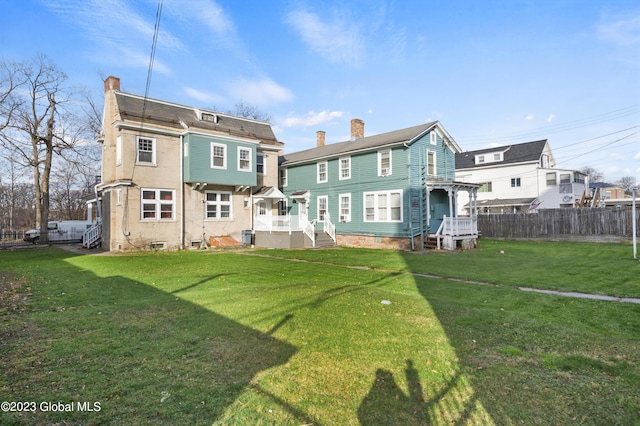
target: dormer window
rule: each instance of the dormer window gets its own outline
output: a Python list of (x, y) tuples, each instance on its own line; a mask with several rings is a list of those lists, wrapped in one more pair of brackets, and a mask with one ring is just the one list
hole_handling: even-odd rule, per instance
[(490, 163), (495, 162), (499, 162), (504, 160), (504, 152), (496, 152), (492, 153), (487, 153), (475, 156), (475, 163), (478, 164)]
[(215, 114), (204, 112), (202, 112), (201, 115), (201, 121), (204, 121), (214, 123), (218, 123), (218, 116)]

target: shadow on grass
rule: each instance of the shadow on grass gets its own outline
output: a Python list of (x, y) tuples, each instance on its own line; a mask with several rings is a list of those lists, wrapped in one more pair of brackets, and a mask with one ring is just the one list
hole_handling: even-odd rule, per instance
[(73, 255), (67, 253), (46, 259), (38, 266), (42, 270), (53, 264), (68, 277), (82, 273), (82, 280), (64, 279), (40, 283), (29, 319), (32, 326), (11, 342), (4, 342), (9, 358), (2, 361), (7, 370), (2, 374), (10, 395), (3, 395), (17, 401), (59, 401), (73, 404), (77, 401), (100, 402), (100, 412), (46, 412), (24, 413), (16, 417), (0, 417), (0, 423), (23, 422), (27, 424), (94, 424), (115, 423), (138, 424), (211, 424), (224, 415), (233, 419), (233, 414), (224, 413), (263, 371), (287, 362), (296, 352), (295, 347), (270, 335), (293, 317), (287, 315), (268, 333), (260, 332), (145, 284), (118, 276), (103, 278), (60, 261)]

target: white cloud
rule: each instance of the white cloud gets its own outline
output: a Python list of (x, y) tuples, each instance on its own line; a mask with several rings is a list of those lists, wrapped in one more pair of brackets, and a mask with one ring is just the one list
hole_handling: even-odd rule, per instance
[(223, 97), (214, 93), (205, 92), (191, 87), (185, 87), (184, 90), (187, 95), (197, 100), (203, 104), (212, 105), (219, 103), (223, 104), (226, 103), (226, 99)]
[(536, 117), (532, 114), (528, 115), (525, 118), (525, 120), (530, 121), (530, 120), (534, 120), (535, 118)]
[(635, 154), (633, 158), (635, 160), (640, 160), (640, 152), (639, 152)]
[(323, 21), (318, 15), (302, 10), (291, 11), (287, 16), (286, 22), (294, 28), (300, 35), (305, 43), (314, 51), (334, 63), (344, 63), (351, 66), (356, 66), (360, 64), (363, 51), (363, 44), (359, 28), (353, 20), (338, 17), (330, 21)]
[(317, 112), (311, 111), (302, 117), (296, 117), (290, 116), (284, 120), (283, 125), (286, 128), (299, 127), (304, 128), (316, 126), (325, 123), (330, 122), (338, 118), (343, 116), (343, 111), (323, 111)]
[(556, 115), (551, 113), (546, 120), (549, 124), (550, 123), (556, 118)]
[(597, 35), (601, 40), (621, 46), (627, 47), (636, 45), (640, 45), (640, 14), (636, 14), (635, 16), (631, 15), (601, 24), (597, 28)]
[(279, 85), (269, 78), (264, 78), (254, 81), (243, 78), (239, 78), (227, 86), (232, 97), (240, 101), (246, 102), (249, 104), (259, 106), (267, 106), (276, 103), (285, 102), (290, 100), (294, 97), (290, 90)]

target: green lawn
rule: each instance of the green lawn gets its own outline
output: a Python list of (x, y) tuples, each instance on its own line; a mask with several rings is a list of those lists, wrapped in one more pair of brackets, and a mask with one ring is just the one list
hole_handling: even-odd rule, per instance
[[(522, 286), (640, 297), (640, 262), (632, 261), (630, 245), (500, 242), (483, 240), (478, 251), (418, 254), (379, 250), (340, 249), (319, 251), (281, 250), (80, 256), (54, 248), (0, 252), (0, 400), (37, 402), (36, 412), (0, 413), (0, 424), (289, 424), (293, 425), (382, 424), (640, 424), (640, 305), (575, 299), (523, 292), (514, 287)], [(428, 277), (424, 275), (461, 278), (500, 285), (481, 285)], [(56, 403), (72, 404), (73, 412), (44, 411)], [(96, 401), (100, 411), (79, 411)]]

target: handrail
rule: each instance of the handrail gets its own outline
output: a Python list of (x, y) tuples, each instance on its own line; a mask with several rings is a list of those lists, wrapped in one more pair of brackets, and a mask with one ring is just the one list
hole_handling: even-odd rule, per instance
[(324, 228), (326, 232), (331, 238), (334, 242), (335, 243), (336, 242), (335, 225), (331, 221), (329, 212), (326, 212), (324, 218)]
[(312, 243), (312, 247), (315, 247), (315, 222), (311, 222), (309, 221), (305, 218), (301, 217), (300, 220), (300, 226), (305, 235), (306, 235), (310, 238)]
[(91, 245), (96, 242), (101, 238), (102, 230), (101, 223), (97, 222), (83, 233), (82, 242), (82, 246), (89, 249)]

